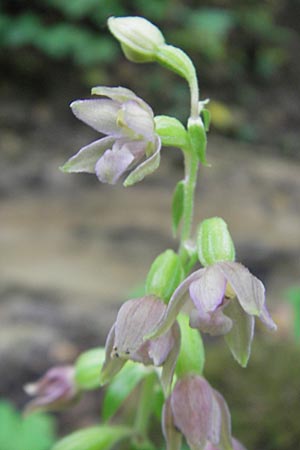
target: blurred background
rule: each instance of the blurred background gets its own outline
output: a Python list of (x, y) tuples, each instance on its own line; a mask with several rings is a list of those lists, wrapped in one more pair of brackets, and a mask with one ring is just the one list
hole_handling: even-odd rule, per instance
[(237, 247), (237, 259), (250, 268), (267, 286), (268, 304), (279, 327), (277, 335), (269, 335), (258, 327), (253, 354), (247, 371), (236, 366), (221, 339), (211, 342), (208, 349), (206, 374), (216, 388), (222, 391), (232, 411), (234, 433), (251, 450), (294, 450), (299, 447), (300, 389), (300, 221), (300, 153), (299, 149), (300, 83), (300, 0), (213, 0), (209, 1), (193, 0), (0, 0), (0, 162), (0, 450), (49, 450), (54, 437), (98, 421), (102, 393), (88, 395), (75, 407), (56, 416), (37, 418), (24, 427), (22, 447), (12, 441), (10, 432), (21, 419), (15, 409), (21, 410), (27, 400), (21, 386), (38, 377), (51, 366), (73, 362), (83, 350), (103, 344), (121, 302), (137, 293), (155, 256), (166, 248), (177, 248), (170, 231), (170, 202), (175, 183), (182, 177), (182, 161), (178, 151), (165, 148), (160, 169), (140, 184), (128, 189), (101, 185), (94, 176), (61, 174), (57, 168), (81, 147), (96, 138), (97, 134), (72, 116), (68, 104), (75, 99), (88, 97), (92, 85), (127, 86), (151, 104), (156, 114), (171, 114), (186, 122), (189, 106), (188, 91), (183, 80), (153, 64), (135, 65), (125, 60), (117, 44), (107, 31), (106, 21), (109, 16), (142, 15), (161, 27), (168, 43), (181, 47), (192, 57), (198, 72), (202, 99), (209, 98), (212, 121), (207, 156), (212, 168), (201, 168), (195, 222), (214, 215), (222, 216), (228, 223)]

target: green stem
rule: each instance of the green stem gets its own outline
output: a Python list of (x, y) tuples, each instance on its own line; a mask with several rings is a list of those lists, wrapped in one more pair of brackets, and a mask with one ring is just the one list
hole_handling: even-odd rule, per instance
[(199, 116), (199, 91), (198, 82), (196, 74), (196, 70), (194, 73), (194, 77), (190, 80), (189, 84), (191, 99), (191, 116), (189, 117), (196, 118)]
[(184, 154), (185, 171), (184, 186), (184, 202), (183, 219), (181, 235), (179, 251), (179, 256), (181, 257), (183, 265), (187, 262), (188, 258), (188, 254), (185, 245), (186, 241), (190, 238), (192, 226), (193, 219), (195, 190), (196, 186), (198, 169), (198, 160), (196, 155), (192, 152), (191, 148), (186, 148)]
[(135, 424), (135, 431), (138, 436), (146, 438), (148, 430), (149, 424), (149, 420), (152, 413), (153, 393), (154, 386), (156, 382), (157, 378), (155, 373), (150, 373), (152, 374), (147, 375), (143, 381), (139, 398), (139, 403), (137, 409)]

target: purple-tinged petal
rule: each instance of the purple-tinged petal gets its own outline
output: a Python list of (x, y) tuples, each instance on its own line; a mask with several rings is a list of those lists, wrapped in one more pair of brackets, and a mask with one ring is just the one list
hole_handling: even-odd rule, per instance
[(222, 272), (234, 291), (243, 309), (250, 315), (258, 315), (261, 313), (265, 300), (265, 289), (263, 283), (249, 272), (249, 270), (241, 264), (234, 262), (225, 261), (216, 264)]
[(108, 97), (112, 100), (121, 103), (125, 102), (129, 100), (135, 100), (138, 98), (134, 92), (126, 88), (122, 87), (111, 87), (101, 86), (97, 86), (91, 89), (92, 96), (93, 95), (95, 95)]
[(25, 385), (24, 389), (27, 394), (36, 398), (29, 402), (25, 409), (25, 414), (40, 411), (57, 411), (71, 405), (78, 397), (79, 392), (75, 382), (75, 371), (73, 366), (62, 366), (60, 367), (55, 367), (49, 370), (36, 382)]
[[(231, 426), (231, 417), (230, 412), (228, 406), (223, 397), (220, 393), (214, 390), (214, 397), (218, 404), (221, 416), (221, 426), (218, 443), (218, 448), (221, 450), (233, 450), (233, 446)], [(214, 443), (212, 439), (210, 440)]]
[(110, 330), (107, 337), (106, 341), (105, 350), (105, 358), (100, 375), (100, 384), (103, 385), (109, 382), (113, 376), (117, 374), (122, 368), (126, 362), (126, 360), (119, 358), (118, 354), (114, 351), (115, 341), (115, 323)]
[(133, 100), (137, 103), (153, 117), (153, 112), (150, 106), (143, 100), (139, 97), (132, 91), (126, 88), (120, 87), (112, 87), (99, 86), (92, 88), (91, 95), (96, 95), (109, 97), (111, 99), (120, 103), (123, 103), (129, 100)]
[(192, 310), (190, 314), (190, 326), (210, 335), (214, 336), (225, 335), (231, 330), (232, 326), (232, 320), (223, 313), (223, 308), (219, 307), (216, 311), (208, 313), (200, 310), (200, 307), (196, 310)]
[(246, 450), (246, 449), (239, 441), (234, 438), (233, 439), (233, 450)]
[(95, 167), (97, 162), (104, 152), (112, 147), (114, 143), (115, 139), (111, 137), (104, 137), (82, 148), (64, 164), (60, 169), (64, 172), (80, 172), (95, 173)]
[(168, 330), (168, 332), (158, 338), (149, 341), (149, 347), (148, 352), (149, 356), (152, 360), (155, 366), (161, 366), (166, 359), (170, 352), (174, 344), (174, 339), (171, 330)]
[(171, 387), (174, 373), (176, 364), (178, 357), (180, 349), (180, 330), (179, 326), (177, 322), (175, 322), (170, 331), (172, 334), (174, 342), (172, 348), (163, 364), (161, 376), (161, 382), (165, 395), (168, 395)]
[(173, 417), (170, 398), (168, 398), (165, 402), (162, 413), (162, 429), (165, 440), (166, 440), (167, 448), (166, 450), (181, 450), (182, 435), (175, 427)]
[(193, 273), (182, 282), (174, 292), (169, 302), (165, 313), (155, 329), (149, 335), (145, 335), (145, 339), (151, 338), (152, 339), (157, 337), (161, 335), (167, 331), (171, 327), (175, 321), (177, 316), (182, 308), (184, 304), (189, 297), (189, 293), (188, 291), (190, 284), (202, 276), (204, 269), (201, 269)]
[(128, 149), (124, 148), (120, 150), (114, 148), (111, 150), (107, 150), (104, 154), (98, 161), (95, 167), (95, 171), (98, 178), (101, 182), (112, 184), (115, 184), (123, 174), (130, 166), (134, 159), (134, 157)]
[(255, 318), (251, 315), (246, 314), (237, 301), (231, 300), (226, 308), (226, 314), (229, 316), (233, 323), (232, 329), (225, 337), (226, 342), (229, 347), (231, 352), (236, 360), (242, 367), (246, 367), (250, 356), (251, 350), (251, 346), (254, 334)]
[(78, 100), (71, 103), (71, 107), (72, 111), (77, 118), (101, 133), (115, 137), (115, 138), (123, 136), (122, 131), (117, 124), (117, 114), (120, 109), (120, 105), (116, 102), (106, 99), (87, 99), (85, 100)]
[[(239, 442), (234, 438), (232, 440), (232, 447), (228, 447), (230, 446), (225, 447), (226, 450), (232, 450), (230, 449), (237, 450), (246, 450), (246, 448)], [(214, 446), (213, 444), (209, 443), (207, 443), (204, 449), (205, 450), (222, 450), (222, 447), (220, 446)]]
[(160, 155), (161, 143), (160, 139), (156, 136), (156, 149), (154, 153), (137, 167), (136, 169), (131, 172), (124, 182), (124, 186), (127, 187), (132, 185), (142, 180), (146, 176), (150, 174), (155, 171), (158, 167), (160, 163)]
[(276, 331), (277, 330), (277, 326), (276, 324), (271, 317), (265, 305), (264, 305), (262, 310), (259, 316), (259, 318), (263, 323), (266, 327), (272, 331)]
[(144, 343), (144, 336), (153, 331), (163, 314), (166, 307), (164, 303), (154, 296), (146, 296), (138, 299), (129, 300), (122, 305), (117, 316), (115, 334), (115, 348), (119, 355), (129, 359), (131, 354), (134, 354)]
[(191, 283), (189, 290), (191, 298), (196, 307), (206, 312), (214, 311), (222, 302), (224, 297), (226, 286), (226, 280), (223, 274), (219, 270), (217, 265), (213, 265), (206, 268), (202, 275), (200, 279)]
[(126, 102), (122, 106), (122, 113), (121, 118), (124, 123), (125, 127), (134, 132), (137, 138), (142, 138), (148, 141), (153, 141), (154, 137), (154, 122), (153, 115), (150, 115), (149, 112), (142, 108), (137, 102), (131, 100)]
[(206, 443), (211, 428), (213, 409), (213, 390), (204, 378), (197, 376), (187, 376), (177, 382), (171, 396), (171, 405), (175, 426), (182, 432), (191, 448), (197, 450), (202, 450)]

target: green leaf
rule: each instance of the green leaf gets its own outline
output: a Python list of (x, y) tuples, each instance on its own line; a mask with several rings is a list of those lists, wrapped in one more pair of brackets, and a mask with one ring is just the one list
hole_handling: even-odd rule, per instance
[(211, 115), (209, 110), (207, 109), (203, 109), (201, 112), (203, 119), (205, 130), (207, 132), (209, 131), (211, 120)]
[(206, 150), (207, 140), (206, 136), (205, 127), (200, 117), (194, 118), (190, 117), (188, 121), (188, 132), (192, 149), (197, 156), (199, 161), (204, 165), (208, 165), (206, 159)]
[(184, 205), (184, 181), (182, 180), (177, 183), (173, 196), (172, 203), (172, 225), (173, 235), (176, 236), (179, 224), (183, 215)]
[(33, 414), (24, 418), (21, 415), (9, 402), (1, 401), (0, 404), (0, 449), (7, 450), (48, 450), (55, 441), (55, 435), (54, 422), (53, 418), (44, 414)]
[(51, 450), (108, 450), (119, 441), (131, 435), (132, 430), (127, 427), (117, 426), (101, 425), (77, 431), (59, 441)]
[(114, 415), (125, 400), (133, 390), (149, 371), (146, 368), (140, 364), (135, 363), (131, 361), (128, 361), (122, 370), (113, 378), (108, 387), (105, 394), (103, 402), (102, 415), (103, 420), (107, 421)]
[(96, 348), (85, 352), (80, 355), (75, 364), (75, 380), (79, 388), (85, 390), (92, 390), (100, 387), (100, 374), (105, 357), (105, 348)]

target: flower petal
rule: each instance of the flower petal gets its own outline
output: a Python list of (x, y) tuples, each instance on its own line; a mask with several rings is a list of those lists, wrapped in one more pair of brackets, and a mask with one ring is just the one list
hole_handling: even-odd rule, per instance
[(191, 283), (201, 277), (205, 269), (201, 269), (193, 273), (182, 282), (174, 292), (169, 302), (166, 310), (162, 318), (155, 329), (149, 335), (145, 335), (145, 339), (152, 339), (157, 337), (161, 335), (167, 331), (172, 325), (175, 321), (178, 314), (186, 301), (189, 297), (188, 289)]
[(93, 90), (91, 91), (92, 95), (96, 95), (108, 97), (113, 100), (118, 102), (121, 103), (125, 102), (129, 100), (134, 100), (138, 99), (138, 98), (134, 92), (126, 88), (122, 87), (111, 87), (101, 86), (97, 86), (91, 89)]
[(110, 330), (106, 340), (105, 350), (106, 352), (105, 358), (100, 375), (100, 384), (103, 385), (109, 382), (113, 376), (119, 372), (126, 362), (126, 360), (117, 357), (115, 353), (115, 357), (111, 357), (113, 352), (115, 343), (115, 323)]
[(214, 390), (214, 396), (218, 404), (221, 415), (221, 426), (219, 438), (218, 448), (221, 450), (233, 450), (233, 446), (231, 426), (231, 417), (230, 412), (228, 406), (223, 397), (220, 393)]
[(263, 283), (249, 272), (249, 270), (241, 264), (234, 262), (224, 262), (216, 263), (230, 284), (236, 295), (242, 307), (248, 314), (255, 315), (259, 315), (262, 311), (265, 300), (265, 289)]
[(206, 380), (202, 377), (190, 375), (178, 381), (171, 395), (171, 406), (173, 414), (175, 426), (183, 433), (190, 447), (196, 450), (201, 450), (206, 443), (211, 427), (213, 408), (213, 394), (212, 389)]
[(160, 157), (161, 141), (157, 136), (156, 141), (156, 149), (153, 155), (148, 158), (135, 169), (129, 175), (124, 182), (124, 186), (127, 187), (132, 185), (142, 180), (146, 176), (155, 171), (158, 167), (160, 163)]
[(120, 106), (118, 103), (108, 99), (87, 99), (85, 100), (78, 100), (71, 103), (71, 107), (72, 111), (76, 117), (99, 132), (116, 137), (122, 137), (122, 131), (117, 124), (117, 116)]
[(276, 331), (277, 330), (277, 326), (276, 324), (271, 317), (265, 305), (264, 305), (262, 310), (259, 316), (259, 318), (267, 328), (268, 328), (272, 331)]
[(102, 155), (107, 149), (111, 148), (114, 143), (115, 139), (110, 137), (104, 137), (82, 148), (64, 164), (60, 169), (64, 172), (80, 172), (95, 173), (95, 166), (97, 162)]
[(225, 337), (226, 342), (229, 347), (231, 352), (236, 360), (242, 367), (246, 367), (250, 356), (252, 340), (253, 341), (255, 320), (253, 316), (246, 314), (237, 301), (231, 300), (226, 308), (226, 314), (229, 316), (233, 323), (232, 329)]
[(144, 336), (152, 331), (156, 326), (163, 314), (166, 308), (163, 302), (154, 296), (146, 296), (141, 298), (129, 300), (122, 305), (117, 315), (115, 335), (115, 346), (119, 355), (126, 358), (130, 358), (130, 355), (139, 350), (144, 343)]
[(201, 278), (191, 284), (189, 290), (191, 298), (196, 307), (206, 312), (214, 311), (222, 302), (224, 297), (226, 286), (226, 280), (223, 274), (219, 269), (217, 265), (213, 265), (206, 268), (201, 277)]
[(144, 109), (135, 101), (126, 101), (122, 106), (123, 113), (122, 118), (126, 127), (130, 130), (133, 130), (136, 136), (140, 138), (143, 138), (149, 141), (153, 141), (154, 137), (154, 122), (153, 115), (149, 114), (149, 112)]
[(120, 150), (114, 148), (114, 146), (112, 150), (107, 150), (104, 154), (98, 161), (95, 167), (95, 171), (98, 178), (101, 182), (112, 184), (115, 184), (123, 174), (130, 166), (134, 159), (134, 157), (130, 151), (124, 146)]
[(223, 313), (223, 308), (219, 308), (213, 312), (207, 313), (199, 308), (196, 310), (192, 310), (190, 314), (190, 324), (191, 328), (195, 328), (205, 333), (207, 333), (213, 336), (225, 335), (231, 330), (232, 326), (232, 320)]

